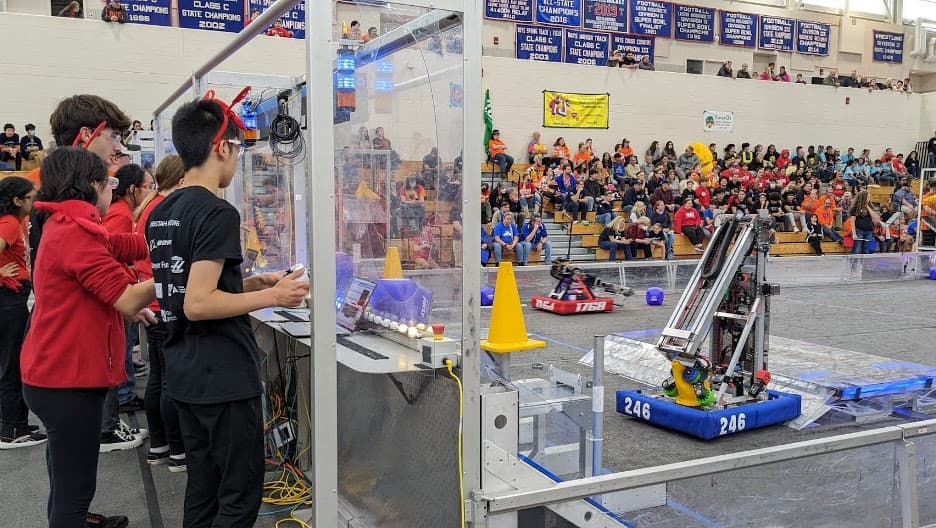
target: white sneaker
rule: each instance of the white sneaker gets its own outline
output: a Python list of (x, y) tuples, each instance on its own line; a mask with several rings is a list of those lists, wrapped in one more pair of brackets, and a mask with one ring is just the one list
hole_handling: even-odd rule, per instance
[(125, 436), (130, 436), (138, 438), (142, 441), (148, 438), (148, 429), (142, 428), (133, 428), (123, 421), (123, 420), (119, 420), (117, 430), (121, 431)]

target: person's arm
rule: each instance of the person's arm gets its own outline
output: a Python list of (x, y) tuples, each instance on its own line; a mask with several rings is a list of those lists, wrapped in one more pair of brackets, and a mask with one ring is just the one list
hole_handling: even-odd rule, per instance
[(110, 8), (106, 6), (102, 11), (101, 16), (102, 21), (109, 22), (111, 21), (108, 15), (109, 9)]
[(135, 318), (139, 313), (142, 310), (151, 303), (156, 296), (153, 279), (148, 280), (137, 284), (128, 285), (118, 299), (113, 303), (113, 307), (121, 313), (124, 317), (131, 318)]
[(243, 315), (256, 310), (269, 307), (295, 307), (302, 302), (309, 290), (308, 284), (297, 280), (306, 270), (298, 270), (285, 277), (270, 288), (237, 294), (224, 292), (217, 287), (224, 265), (224, 259), (195, 261), (191, 266), (187, 283), (184, 304), (185, 315), (191, 321), (223, 319)]

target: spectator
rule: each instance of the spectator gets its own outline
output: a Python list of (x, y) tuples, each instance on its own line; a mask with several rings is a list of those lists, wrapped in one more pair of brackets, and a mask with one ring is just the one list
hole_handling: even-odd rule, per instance
[(678, 157), (674, 147), (674, 143), (671, 141), (666, 141), (663, 151), (663, 158), (667, 163), (668, 168), (672, 168), (674, 167)]
[(659, 145), (659, 141), (653, 140), (649, 148), (645, 151), (645, 155), (648, 164), (656, 164), (663, 156), (662, 150)]
[(598, 246), (609, 251), (609, 261), (616, 261), (618, 249), (623, 248), (626, 260), (633, 260), (631, 245), (632, 240), (625, 237), (624, 217), (618, 216), (605, 226), (599, 234), (598, 242)]
[(608, 59), (606, 65), (609, 67), (615, 68), (620, 67), (620, 63), (623, 57), (622, 50), (619, 49), (611, 51)]
[(741, 79), (751, 79), (751, 75), (749, 71), (748, 70), (748, 66), (747, 64), (743, 64), (740, 70), (736, 73), (736, 78)]
[(794, 232), (799, 232), (797, 221), (803, 226), (803, 230), (806, 231), (807, 227), (806, 215), (804, 215), (795, 193), (785, 193), (782, 204), (782, 209), (786, 219), (786, 223), (788, 226), (792, 226)]
[(910, 181), (905, 179), (900, 181), (900, 186), (894, 193), (891, 199), (891, 204), (895, 210), (899, 210), (901, 207), (906, 206), (916, 209), (917, 205), (916, 197), (911, 189)]
[(580, 166), (587, 165), (591, 158), (591, 154), (585, 147), (585, 142), (579, 142), (576, 153), (573, 157), (573, 166)]
[(619, 152), (615, 152), (612, 157), (611, 177), (615, 180), (618, 190), (623, 190), (626, 186), (626, 168), (625, 161)]
[(638, 250), (643, 251), (645, 259), (652, 259), (652, 238), (649, 233), (650, 221), (646, 216), (642, 216), (627, 226), (625, 233), (626, 238), (631, 240), (631, 250), (632, 256), (636, 257)]
[(12, 176), (0, 180), (0, 318), (3, 322), (0, 326), (0, 449), (10, 449), (43, 444), (47, 439), (46, 435), (39, 432), (39, 428), (28, 424), (29, 410), (24, 400), (20, 361), (23, 338), (27, 329), (29, 316), (28, 302), (31, 292), (31, 278), (24, 235), (36, 195), (33, 183), (28, 179)]
[(807, 83), (802, 74), (798, 73), (796, 76), (795, 84), (799, 84), (808, 84)]
[(804, 229), (807, 234), (806, 240), (812, 248), (816, 255), (820, 256), (824, 255), (821, 245), (821, 243), (823, 236), (823, 228), (818, 222), (817, 216), (813, 215), (804, 227)]
[(724, 62), (717, 73), (717, 76), (722, 77), (733, 78), (732, 61), (729, 60)]
[(632, 50), (626, 50), (623, 57), (619, 63), (619, 67), (623, 68), (632, 69), (637, 69), (638, 67), (637, 61)]
[[(811, 216), (816, 217), (818, 222), (822, 227), (823, 236), (841, 244), (842, 242), (842, 237), (834, 231), (833, 226), (835, 218), (835, 206), (832, 195), (828, 195), (821, 199), (816, 198), (816, 208)], [(814, 189), (810, 192), (814, 194), (818, 192)]]
[[(520, 244), (525, 246), (523, 252), (528, 260), (531, 250), (542, 252), (543, 262), (547, 264), (551, 262), (551, 244), (548, 238), (548, 234), (545, 226), (542, 222), (542, 218), (540, 214), (534, 214), (529, 222), (525, 223), (522, 228), (520, 236), (521, 240)], [(526, 261), (522, 264), (526, 265)]]
[(249, 16), (246, 21), (245, 26), (248, 25), (256, 20), (261, 14), (260, 10), (258, 9), (252, 9)]
[(432, 225), (427, 223), (422, 228), (419, 235), (413, 240), (414, 260), (417, 269), (436, 269), (439, 267), (432, 257), (433, 238), (432, 229)]
[(493, 162), (499, 165), (501, 170), (501, 174), (505, 175), (509, 174), (514, 162), (514, 158), (506, 153), (506, 144), (501, 140), (500, 131), (495, 128), (488, 143), (488, 152)]
[(647, 215), (647, 204), (643, 201), (637, 201), (633, 206), (628, 216), (628, 220), (632, 223), (637, 221), (641, 217)]
[(19, 135), (15, 133), (15, 128), (13, 124), (9, 123), (4, 125), (4, 131), (2, 136), (0, 136), (0, 162), (4, 162), (15, 168), (16, 171), (21, 170), (22, 155)]
[(936, 133), (934, 133), (934, 136), (929, 139), (927, 146), (927, 151), (929, 155), (929, 162), (926, 167), (936, 168)]
[(587, 219), (587, 213), (590, 209), (592, 201), (592, 197), (587, 194), (584, 180), (578, 180), (575, 192), (570, 195), (565, 208), (572, 218), (573, 224)]
[(491, 242), (491, 238), (490, 235), (483, 224), (481, 226), (481, 253), (480, 251), (481, 265), (485, 267), (490, 257), (490, 251), (489, 246)]
[(367, 34), (363, 36), (363, 40), (365, 43), (375, 39), (379, 37), (378, 33), (377, 28), (372, 26), (368, 28)]
[[(35, 125), (30, 123), (25, 126), (26, 135), (21, 138), (20, 143), (20, 151), (23, 159), (22, 170), (30, 170), (39, 166), (44, 156), (44, 148), (41, 139), (35, 135)], [(26, 165), (31, 165), (28, 169)]]
[(385, 132), (383, 127), (377, 127), (374, 132), (373, 148), (377, 150), (391, 150), (391, 141), (385, 136)]
[(650, 61), (649, 54), (642, 57), (638, 67), (640, 70), (655, 71), (655, 67)]
[(275, 20), (272, 27), (268, 28), (266, 33), (268, 36), (288, 38), (293, 38), (293, 32), (285, 28), (283, 24), (282, 20)]
[(519, 231), (513, 221), (513, 215), (508, 212), (503, 217), (502, 221), (494, 226), (492, 234), (495, 263), (500, 263), (502, 259), (504, 250), (508, 250), (514, 252), (517, 261), (519, 265), (525, 265), (527, 258), (524, 252), (526, 248), (519, 245), (520, 240)]
[(630, 156), (634, 154), (633, 148), (631, 147), (628, 138), (623, 138), (621, 144), (618, 151), (621, 155), (623, 159), (628, 160)]
[(558, 137), (552, 148), (550, 161), (551, 161), (550, 165), (561, 166), (564, 160), (572, 161), (569, 149), (563, 137)]
[(823, 80), (823, 85), (837, 87), (841, 85), (841, 82), (835, 69), (832, 69), (827, 77)]
[(907, 171), (911, 178), (915, 179), (920, 177), (920, 165), (917, 152), (913, 149), (907, 156), (904, 162), (905, 167)]
[(614, 197), (614, 192), (610, 190), (606, 190), (604, 194), (596, 201), (596, 213), (595, 222), (601, 224), (606, 224), (610, 222), (614, 215), (613, 207)]
[(790, 76), (787, 72), (785, 66), (779, 66), (779, 73), (775, 76), (773, 80), (785, 82), (790, 82), (791, 80)]
[(866, 254), (871, 253), (868, 244), (873, 238), (874, 227), (877, 221), (876, 215), (870, 206), (867, 191), (861, 191), (857, 195), (849, 213), (854, 220), (851, 233), (855, 244), (852, 248), (852, 254)]
[[(673, 192), (671, 186), (671, 182), (667, 179), (663, 179), (660, 183), (660, 185), (654, 192), (651, 199), (651, 203), (656, 204), (662, 203), (666, 211), (674, 212), (678, 206)], [(651, 221), (655, 222), (660, 221), (651, 218)]]
[(691, 146), (687, 146), (683, 154), (678, 157), (676, 161), (676, 165), (675, 169), (678, 176), (681, 180), (685, 179), (690, 171), (694, 170), (700, 164), (700, 160), (698, 156), (694, 151)]
[(648, 203), (649, 197), (645, 189), (645, 185), (643, 181), (639, 180), (632, 184), (623, 197), (623, 204), (622, 208), (624, 212), (629, 214), (637, 202)]
[[(441, 161), (439, 156), (437, 147), (432, 147), (429, 153), (423, 158), (421, 167), (423, 180), (427, 183), (432, 182), (437, 178), (439, 166)], [(428, 188), (433, 189), (434, 185)]]
[(541, 137), (539, 131), (532, 131), (532, 139), (528, 146), (528, 163), (533, 163), (536, 156), (540, 156), (543, 157), (543, 163), (548, 166), (550, 160), (546, 158), (547, 150), (545, 146), (541, 141)]
[(774, 69), (775, 65), (772, 61), (767, 67), (760, 77), (761, 80), (777, 80), (776, 75)]
[(124, 24), (127, 20), (127, 12), (125, 7), (121, 4), (119, 0), (111, 0), (109, 4), (102, 9), (102, 20), (106, 22), (117, 23)]
[(361, 27), (359, 21), (355, 20), (352, 20), (348, 29), (347, 38), (353, 40), (362, 40)]
[(81, 18), (81, 4), (77, 0), (73, 0), (61, 10), (59, 12), (57, 16), (62, 17), (77, 18)]
[(701, 215), (695, 208), (692, 199), (687, 199), (683, 201), (683, 205), (676, 213), (674, 217), (674, 228), (675, 232), (683, 234), (689, 239), (695, 250), (700, 252), (705, 249), (701, 242), (705, 236), (703, 233)]

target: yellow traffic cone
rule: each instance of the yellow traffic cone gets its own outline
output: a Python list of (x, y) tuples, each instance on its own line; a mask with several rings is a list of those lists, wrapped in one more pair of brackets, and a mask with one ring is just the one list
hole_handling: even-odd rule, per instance
[(481, 349), (496, 353), (508, 353), (537, 348), (545, 348), (545, 341), (530, 339), (527, 334), (520, 298), (511, 262), (501, 262), (499, 265), (494, 294), (488, 338), (480, 342)]
[(385, 279), (400, 279), (404, 278), (400, 259), (399, 248), (393, 246), (389, 246), (386, 253), (383, 277)]

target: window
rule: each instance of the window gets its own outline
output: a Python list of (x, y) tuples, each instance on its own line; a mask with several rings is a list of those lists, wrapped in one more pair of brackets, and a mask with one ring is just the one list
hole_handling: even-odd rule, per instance
[(905, 20), (915, 20), (918, 18), (922, 18), (936, 21), (936, 0), (904, 0), (902, 18)]
[(802, 0), (802, 8), (805, 9), (816, 8), (822, 11), (842, 12), (846, 6), (846, 0)]
[(889, 3), (885, 0), (848, 0), (848, 8), (849, 12), (876, 15), (883, 17), (887, 16), (889, 12)]

